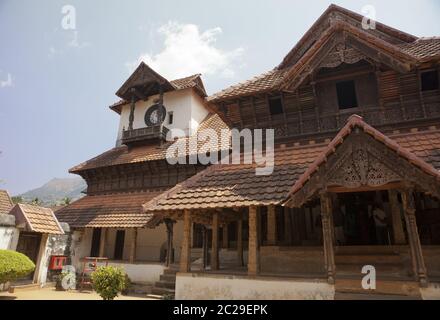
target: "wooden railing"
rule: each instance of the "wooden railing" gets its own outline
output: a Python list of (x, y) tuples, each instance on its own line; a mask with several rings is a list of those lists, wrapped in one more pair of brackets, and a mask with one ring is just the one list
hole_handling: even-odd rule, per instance
[(169, 129), (162, 125), (153, 126), (142, 128), (130, 130), (124, 130), (122, 133), (122, 143), (125, 144), (147, 140), (165, 140)]

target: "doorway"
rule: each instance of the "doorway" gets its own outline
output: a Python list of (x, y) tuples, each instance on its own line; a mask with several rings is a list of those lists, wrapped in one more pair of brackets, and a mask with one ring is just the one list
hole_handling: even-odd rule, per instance
[[(19, 238), (17, 246), (16, 251), (25, 255), (36, 264), (38, 259), (39, 250), (41, 241), (41, 234), (37, 233), (27, 232), (20, 232)], [(34, 271), (31, 274), (18, 280), (32, 280), (34, 275)]]
[(114, 254), (114, 259), (117, 260), (123, 260), (123, 254), (125, 238), (125, 230), (117, 230), (116, 235), (115, 245)]
[(337, 245), (348, 246), (386, 246), (391, 244), (392, 228), (390, 218), (385, 207), (388, 201), (386, 192), (364, 192), (360, 193), (350, 193), (338, 194), (334, 206), (333, 219), (335, 230), (335, 238)]

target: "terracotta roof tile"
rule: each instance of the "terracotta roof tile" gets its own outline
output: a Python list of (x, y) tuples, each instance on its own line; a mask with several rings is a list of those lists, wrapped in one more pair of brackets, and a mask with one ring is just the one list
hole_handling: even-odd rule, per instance
[(433, 57), (437, 57), (440, 56), (440, 37), (434, 37), (432, 38), (421, 38), (411, 43), (405, 43), (398, 46), (402, 51), (415, 57), (421, 60), (429, 59)]
[(163, 191), (123, 193), (102, 195), (88, 195), (57, 211), (56, 215), (61, 222), (65, 222), (74, 228), (86, 227), (95, 228), (137, 228), (144, 227), (151, 219), (153, 215), (142, 212), (142, 204), (161, 194)]
[[(201, 74), (197, 74), (186, 77), (177, 79), (170, 81), (171, 86), (176, 90), (182, 90), (192, 88), (194, 88), (201, 97), (206, 97), (207, 95), (206, 91), (204, 87), (203, 82), (201, 78)], [(130, 103), (129, 101), (122, 99), (109, 106), (109, 108), (113, 110), (120, 114), (122, 106)]]
[(13, 205), (13, 203), (7, 191), (5, 190), (0, 190), (0, 214), (8, 214), (11, 209), (12, 209)]
[(244, 82), (229, 87), (209, 97), (208, 96), (208, 101), (215, 103), (222, 100), (226, 100), (235, 98), (241, 96), (251, 95), (257, 93), (267, 92), (276, 89), (281, 82), (284, 78), (284, 76), (288, 70), (288, 68), (278, 70), (277, 68), (270, 71), (262, 74)]
[[(72, 168), (69, 171), (73, 173), (95, 168), (118, 165), (166, 159), (167, 148), (175, 142), (168, 142), (161, 145), (143, 145), (129, 148), (125, 145), (118, 147), (112, 149), (94, 158)], [(222, 129), (228, 129), (227, 125), (222, 121), (218, 115), (214, 114), (209, 114), (199, 127), (198, 131), (211, 128), (220, 133)], [(218, 141), (217, 150), (229, 149), (229, 136), (228, 139), (223, 141)], [(179, 139), (187, 145), (189, 140), (186, 138)], [(197, 150), (188, 150), (188, 154), (195, 154)], [(204, 144), (200, 144), (199, 148), (203, 145)]]
[(49, 234), (65, 234), (61, 227), (56, 217), (51, 209), (33, 205), (25, 204), (18, 204), (11, 210), (11, 214), (15, 215), (18, 224), (25, 222), (28, 229), (33, 232)]
[(260, 205), (281, 204), (291, 191), (293, 186), (298, 189), (325, 159), (352, 129), (354, 125), (359, 125), (367, 132), (394, 150), (430, 175), (440, 176), (440, 131), (424, 131), (394, 135), (387, 137), (362, 121), (360, 117), (355, 116), (350, 118), (349, 122), (333, 140), (330, 144), (319, 144), (275, 149), (275, 165), (274, 174), (267, 176), (256, 176), (255, 171), (256, 165), (214, 165), (210, 167), (144, 205), (144, 209), (148, 212), (158, 212), (172, 210), (244, 207), (251, 205)]

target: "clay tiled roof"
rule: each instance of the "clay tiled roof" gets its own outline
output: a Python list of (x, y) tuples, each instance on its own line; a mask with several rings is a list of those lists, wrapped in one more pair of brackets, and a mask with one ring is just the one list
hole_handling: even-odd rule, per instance
[(275, 149), (275, 165), (274, 174), (267, 176), (255, 176), (255, 165), (214, 165), (203, 171), (158, 197), (145, 204), (144, 209), (148, 212), (158, 212), (170, 210), (244, 207), (252, 205), (260, 205), (281, 204), (292, 191), (292, 186), (299, 187), (304, 183), (306, 176), (314, 172), (315, 168), (324, 159), (324, 155), (331, 151), (349, 131), (352, 126), (359, 125), (367, 132), (377, 139), (381, 141), (430, 175), (439, 177), (440, 163), (440, 130), (434, 130), (397, 134), (387, 137), (361, 120), (359, 116), (354, 116), (330, 144), (319, 144)]
[(215, 103), (216, 101), (231, 99), (236, 97), (241, 96), (251, 95), (257, 93), (261, 93), (271, 91), (277, 88), (284, 78), (285, 73), (288, 71), (288, 67), (284, 69), (280, 70), (275, 69), (268, 72), (262, 74), (244, 82), (229, 87), (209, 97), (208, 96), (208, 101)]
[(298, 178), (324, 149), (324, 145), (305, 146), (281, 149), (275, 149), (275, 168), (273, 174), (266, 176), (257, 176), (255, 171), (256, 165), (233, 164), (229, 165), (213, 165), (187, 181), (175, 187), (165, 194), (144, 205), (146, 211), (157, 211), (187, 209), (205, 209), (221, 207), (226, 208), (240, 207), (254, 205), (267, 205), (280, 203), (285, 197)]
[(0, 214), (8, 214), (11, 209), (12, 209), (13, 205), (13, 203), (7, 191), (5, 190), (0, 190)]
[(402, 44), (398, 46), (402, 51), (415, 57), (421, 60), (430, 59), (434, 57), (440, 57), (440, 37), (434, 37), (432, 38), (421, 38), (414, 42)]
[[(101, 167), (150, 161), (166, 159), (166, 153), (168, 148), (173, 142), (168, 142), (161, 145), (145, 145), (128, 148), (126, 145), (114, 148), (96, 157), (70, 169), (70, 173), (74, 173), (85, 170)], [(219, 116), (215, 114), (209, 114), (199, 127), (198, 131), (208, 128), (216, 130), (219, 134), (222, 129), (228, 129), (225, 123), (221, 120)], [(220, 150), (225, 148), (229, 149), (229, 139), (226, 141), (218, 141), (218, 145), (216, 147)], [(187, 138), (181, 138), (181, 141), (187, 141)], [(194, 149), (190, 153), (195, 154)]]
[[(201, 74), (196, 74), (186, 77), (177, 79), (170, 81), (171, 86), (176, 90), (182, 90), (192, 88), (202, 97), (206, 97), (207, 95), (206, 91), (204, 87), (203, 82), (201, 78)], [(122, 99), (109, 106), (109, 108), (118, 113), (121, 113), (121, 107), (125, 105), (130, 103), (129, 101)]]
[[(437, 134), (425, 134), (417, 136), (412, 136), (408, 135), (397, 138), (397, 141), (388, 137), (363, 121), (362, 117), (353, 114), (345, 125), (327, 147), (323, 150), (319, 156), (308, 168), (295, 183), (289, 195), (292, 195), (299, 191), (310, 178), (326, 160), (330, 155), (334, 153), (338, 145), (342, 144), (345, 139), (352, 131), (355, 127), (359, 127), (365, 132), (391, 149), (426, 173), (437, 178), (440, 182), (440, 175), (439, 168), (432, 166), (440, 164), (439, 159), (440, 153), (440, 140)], [(430, 156), (434, 146), (434, 156)], [(400, 143), (407, 145), (404, 148)], [(418, 156), (414, 153), (417, 152), (421, 157)]]
[[(264, 93), (271, 91), (275, 92), (286, 90), (284, 86), (296, 81), (299, 73), (309, 62), (334, 33), (341, 31), (351, 34), (355, 37), (363, 40), (370, 45), (379, 48), (393, 57), (413, 66), (420, 62), (440, 57), (440, 38), (419, 38), (377, 22), (376, 26), (378, 30), (390, 36), (393, 40), (386, 41), (378, 36), (373, 32), (368, 32), (362, 29), (360, 25), (363, 17), (356, 13), (332, 4), (285, 57), (282, 63), (272, 70), (255, 77), (249, 80), (229, 87), (207, 98), (211, 103), (217, 103), (241, 97)], [(339, 19), (334, 23), (329, 22), (331, 11), (347, 19)]]
[(156, 191), (154, 192), (145, 192), (123, 193), (103, 195), (88, 195), (61, 209), (56, 212), (59, 221), (68, 223), (71, 227), (76, 228), (86, 227), (95, 228), (133, 228), (144, 227), (151, 219), (153, 215), (142, 212), (142, 204), (161, 194), (164, 191)]
[(65, 234), (59, 223), (52, 210), (51, 209), (33, 205), (25, 204), (18, 204), (10, 211), (16, 218), (17, 225), (25, 224), (27, 230), (39, 233), (52, 234)]

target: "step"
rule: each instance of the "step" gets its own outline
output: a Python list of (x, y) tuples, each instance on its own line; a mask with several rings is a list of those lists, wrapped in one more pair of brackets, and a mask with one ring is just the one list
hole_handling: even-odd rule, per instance
[(418, 282), (412, 281), (383, 280), (377, 280), (376, 285), (376, 290), (368, 291), (363, 289), (361, 279), (345, 279), (340, 277), (336, 279), (335, 286), (335, 291), (339, 293), (378, 294), (406, 296), (420, 297), (420, 287)]
[(354, 300), (358, 301), (365, 300), (421, 300), (421, 297), (413, 296), (390, 295), (378, 294), (364, 294), (346, 293), (342, 293), (337, 292), (335, 295), (334, 299), (337, 300)]
[[(388, 276), (408, 276), (408, 272), (402, 265), (398, 264), (379, 264), (374, 266), (376, 270), (376, 275), (378, 278)], [(336, 274), (348, 274), (358, 276), (361, 278), (363, 277), (362, 271), (363, 265), (345, 264), (337, 264), (336, 267)]]
[(152, 299), (158, 300), (162, 300), (163, 298), (163, 296), (162, 295), (148, 294), (147, 293), (146, 297)]
[(17, 285), (13, 285), (8, 288), (9, 293), (13, 293), (25, 291), (37, 290), (41, 289), (41, 288), (40, 284), (30, 283), (32, 284)]
[(129, 292), (132, 292), (136, 294), (150, 294), (153, 287), (154, 286), (150, 283), (131, 283), (130, 285)]
[(157, 283), (156, 281), (154, 287), (157, 288), (162, 288), (175, 289), (175, 282), (163, 281), (158, 281)]
[(175, 282), (176, 280), (176, 274), (163, 274), (160, 276), (160, 280), (162, 281), (166, 281)]
[(151, 294), (156, 295), (160, 295), (175, 294), (175, 290), (174, 289), (164, 288), (153, 287), (151, 293)]
[(163, 273), (163, 274), (168, 275), (177, 275), (175, 274), (179, 271), (178, 269), (170, 268), (169, 269), (165, 269)]
[(371, 265), (375, 266), (379, 264), (401, 264), (401, 259), (399, 255), (391, 254), (336, 254), (335, 257), (335, 262), (338, 266), (338, 264), (350, 264), (363, 265), (361, 266), (367, 265)]
[(335, 247), (335, 254), (338, 255), (340, 254), (345, 255), (354, 255), (363, 254), (368, 255), (373, 254), (371, 255), (384, 254), (398, 254), (402, 249), (402, 247), (396, 246), (339, 246)]

